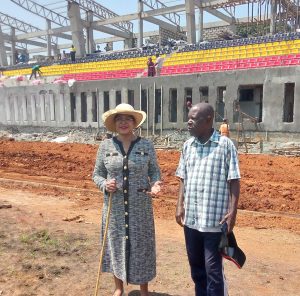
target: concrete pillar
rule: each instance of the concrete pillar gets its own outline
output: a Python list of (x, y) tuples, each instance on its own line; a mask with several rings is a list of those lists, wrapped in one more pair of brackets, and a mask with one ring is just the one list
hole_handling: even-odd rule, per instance
[(50, 117), (51, 119), (50, 112), (50, 96), (46, 91), (45, 98), (45, 121), (48, 123), (50, 123)]
[[(51, 55), (51, 37), (53, 37), (49, 34), (47, 34), (47, 56), (50, 57)], [(46, 24), (47, 30), (51, 30), (51, 21), (48, 19), (46, 19)]]
[(2, 32), (1, 25), (0, 28), (0, 64), (3, 66), (7, 66), (8, 64), (7, 60), (7, 56), (5, 48), (5, 43)]
[(87, 38), (86, 43), (87, 53), (93, 53), (95, 50), (95, 44), (93, 34), (93, 30), (91, 26), (90, 26), (93, 20), (93, 15), (92, 11), (88, 11), (87, 14), (87, 20), (89, 24), (89, 27), (86, 28), (87, 34)]
[(186, 8), (186, 19), (187, 37), (187, 42), (195, 44), (196, 42), (196, 36), (195, 17), (195, 7), (194, 0), (186, 0), (185, 4)]
[(128, 103), (128, 89), (123, 87), (121, 91), (121, 102), (124, 103)]
[(192, 100), (193, 104), (196, 104), (200, 102), (199, 97), (199, 87), (197, 86), (195, 87), (191, 87), (192, 89)]
[(204, 24), (203, 13), (203, 8), (199, 8), (199, 16), (198, 20), (199, 22), (198, 27), (199, 25), (198, 30), (199, 28), (198, 35), (198, 41), (201, 42), (203, 41)]
[(64, 120), (65, 122), (65, 97), (63, 93), (60, 93), (58, 96), (58, 100), (59, 116), (59, 121), (63, 122)]
[(110, 109), (114, 109), (116, 106), (116, 91), (115, 89), (111, 89), (109, 92), (109, 101), (110, 101), (109, 103)]
[(102, 119), (103, 112), (104, 108), (104, 93), (103, 91), (99, 91), (98, 98), (98, 115), (99, 127), (103, 127), (104, 125)]
[(154, 88), (155, 83), (152, 84), (154, 85), (150, 85), (148, 91), (148, 105), (147, 120), (149, 124), (149, 134), (153, 134), (155, 133), (154, 128), (155, 130), (154, 117), (154, 107), (155, 86)]
[(300, 125), (300, 83), (295, 82), (294, 100), (294, 124), (299, 127)]
[(75, 46), (76, 50), (76, 56), (81, 57), (85, 56), (86, 53), (85, 48), (85, 42), (83, 32), (83, 27), (82, 22), (80, 16), (80, 11), (79, 4), (74, 2), (68, 2), (68, 16), (70, 20), (70, 24), (72, 33), (72, 37), (73, 45)]
[(79, 93), (77, 93), (75, 94), (76, 98), (76, 120), (75, 118), (76, 123), (81, 123), (81, 94)]
[(11, 54), (10, 65), (15, 65), (16, 63), (16, 56), (15, 52), (16, 54), (15, 41), (15, 28), (11, 27), (11, 35), (12, 39), (11, 46)]
[(177, 98), (178, 96), (177, 105), (177, 121), (179, 124), (183, 123), (183, 116), (184, 112), (183, 111), (185, 107), (186, 103), (185, 102), (185, 98), (184, 87), (179, 87), (177, 90)]
[(92, 123), (93, 122), (92, 109), (92, 100), (93, 98), (92, 93), (93, 92), (89, 91), (87, 93), (87, 121), (88, 123)]
[(140, 86), (137, 84), (135, 84), (133, 89), (134, 93), (134, 108), (136, 109), (140, 109)]
[(40, 121), (44, 121), (46, 120), (45, 111), (45, 94), (41, 94), (39, 95), (39, 99), (40, 115)]
[(36, 109), (37, 105), (37, 98), (36, 94), (32, 94), (30, 97), (31, 114), (31, 120), (33, 121), (37, 121), (37, 107)]
[(71, 122), (71, 101), (70, 92), (66, 93), (62, 93), (62, 95), (64, 96), (64, 100), (65, 116), (65, 120), (67, 124), (70, 124)]
[(169, 106), (170, 102), (170, 88), (166, 86), (167, 87), (163, 87), (162, 96), (162, 110), (163, 108), (162, 117), (162, 122), (164, 127), (168, 125), (169, 121), (170, 113), (169, 115), (170, 110)]
[(22, 98), (22, 120), (27, 122), (28, 121), (27, 106), (27, 100), (26, 95), (23, 95)]
[(224, 102), (225, 104), (224, 109), (224, 113), (226, 117), (229, 121), (229, 123), (233, 122), (234, 116), (234, 110), (233, 105), (234, 107), (234, 103), (238, 98), (237, 99), (238, 89), (238, 84), (234, 85), (231, 85), (231, 84), (226, 87), (226, 92), (224, 98)]
[(55, 121), (55, 98), (53, 93), (51, 93), (48, 95), (49, 99), (49, 109), (50, 117), (50, 121)]
[(10, 97), (5, 97), (5, 110), (6, 118), (6, 122), (11, 121), (11, 112), (10, 101)]
[(209, 85), (209, 104), (213, 106), (214, 110), (216, 109), (217, 98), (218, 96), (217, 88), (214, 84), (210, 84), (212, 85)]
[(14, 121), (17, 122), (19, 121), (19, 109), (18, 102), (18, 98), (19, 97), (15, 96), (13, 98), (14, 117)]
[(128, 49), (133, 48), (133, 36), (132, 38), (128, 38), (124, 40), (124, 49)]
[(275, 33), (275, 28), (276, 30), (275, 25), (276, 21), (277, 7), (277, 0), (271, 0), (271, 9), (270, 26), (270, 33), (273, 34)]
[(31, 112), (31, 120), (33, 121), (37, 121), (37, 116), (36, 101), (36, 95), (34, 94), (32, 94), (30, 98)]
[(142, 47), (143, 41), (143, 19), (141, 17), (142, 11), (143, 13), (143, 2), (140, 0), (138, 0), (138, 35), (139, 33), (138, 42), (138, 47)]
[(59, 53), (60, 55), (60, 51), (56, 43), (53, 48), (53, 53), (56, 57)]

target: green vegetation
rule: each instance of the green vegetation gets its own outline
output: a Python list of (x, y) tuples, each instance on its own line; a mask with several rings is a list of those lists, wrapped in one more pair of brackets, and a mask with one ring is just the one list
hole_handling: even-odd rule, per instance
[(73, 253), (79, 253), (85, 250), (88, 246), (88, 242), (86, 238), (80, 237), (76, 235), (69, 234), (59, 238), (54, 235), (43, 229), (44, 230), (40, 230), (30, 233), (23, 233), (20, 237), (20, 241), (22, 244), (24, 249), (26, 249), (32, 256), (36, 256), (38, 254), (42, 254), (55, 253), (59, 256), (70, 255)]

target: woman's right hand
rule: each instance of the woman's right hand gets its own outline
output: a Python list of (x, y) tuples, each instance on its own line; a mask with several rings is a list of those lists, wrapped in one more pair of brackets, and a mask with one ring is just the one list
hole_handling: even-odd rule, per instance
[(108, 179), (110, 180), (106, 180), (105, 189), (108, 192), (115, 192), (117, 190), (117, 186), (116, 179)]

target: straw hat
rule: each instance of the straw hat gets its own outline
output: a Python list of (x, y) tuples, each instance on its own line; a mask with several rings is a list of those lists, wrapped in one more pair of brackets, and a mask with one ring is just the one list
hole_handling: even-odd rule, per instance
[(102, 119), (107, 129), (108, 130), (112, 132), (116, 132), (114, 119), (117, 114), (123, 114), (133, 116), (135, 120), (135, 128), (139, 127), (145, 120), (146, 118), (146, 113), (143, 111), (135, 110), (130, 104), (124, 103), (120, 103), (122, 104), (117, 105), (115, 109), (110, 110), (106, 112), (102, 115)]

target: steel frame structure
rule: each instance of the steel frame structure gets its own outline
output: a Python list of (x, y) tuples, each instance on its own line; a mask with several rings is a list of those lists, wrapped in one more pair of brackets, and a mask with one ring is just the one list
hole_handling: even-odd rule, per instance
[[(7, 15), (0, 12), (0, 23), (14, 28), (19, 31), (27, 33), (30, 32), (36, 32), (41, 31), (41, 29), (37, 27), (31, 25), (25, 22), (19, 20), (13, 17)], [(52, 36), (51, 44), (56, 45), (58, 41), (54, 41)], [(37, 38), (39, 38), (44, 40), (47, 41), (47, 37), (41, 36)]]
[(69, 25), (69, 19), (65, 17), (45, 7), (30, 0), (9, 0), (16, 4), (25, 9), (33, 13), (51, 21), (56, 24), (61, 26), (65, 26)]
[[(120, 16), (107, 8), (92, 0), (68, 0), (69, 3), (74, 2), (79, 4), (81, 8), (85, 10), (86, 11), (90, 11), (94, 14), (93, 15), (98, 17), (102, 20)], [(129, 33), (133, 33), (133, 24), (130, 22), (126, 21), (122, 21), (115, 24), (113, 24), (113, 26), (124, 32)]]
[[(156, 9), (164, 8), (169, 7), (165, 5), (165, 4), (158, 0), (142, 0), (142, 3), (149, 7), (149, 8), (154, 9)], [(180, 26), (180, 15), (176, 13), (169, 13), (161, 15), (168, 20), (173, 24), (176, 26)]]
[[(195, 6), (205, 10), (217, 16), (227, 22), (230, 18), (234, 23), (235, 13), (235, 7), (243, 4), (254, 5), (260, 5), (260, 13), (262, 10), (262, 5), (270, 5), (271, 1), (276, 5), (277, 12), (275, 18), (276, 25), (280, 24), (285, 26), (277, 26), (285, 29), (287, 23), (291, 24), (295, 27), (300, 28), (300, 15), (299, 0), (194, 0)], [(0, 15), (0, 23), (15, 28), (20, 31), (28, 33), (28, 44), (40, 43), (29, 39), (37, 37), (47, 41), (46, 35), (50, 34), (56, 37), (70, 39), (71, 36), (62, 32), (70, 32), (70, 22), (68, 18), (31, 0), (10, 0), (14, 3), (26, 10), (50, 21), (58, 25), (59, 29), (52, 29), (49, 31), (40, 29), (11, 17), (4, 14)], [(104, 7), (93, 0), (63, 0), (69, 3), (77, 3), (81, 9), (87, 12), (91, 12), (96, 17), (92, 22), (94, 30), (100, 30), (106, 28), (108, 33), (126, 39), (125, 35), (134, 37), (132, 20), (138, 19), (138, 13), (129, 15), (121, 16)], [(145, 5), (151, 9), (144, 11), (145, 19), (158, 25), (166, 25), (180, 27), (180, 15), (176, 12), (184, 11), (185, 5), (166, 6), (161, 0), (139, 0)], [(262, 21), (261, 17), (248, 18), (248, 23), (259, 22)], [(26, 34), (22, 34), (19, 39), (17, 37), (15, 42), (25, 42)], [(168, 23), (153, 17), (160, 15), (166, 19)], [(230, 17), (225, 15), (221, 16), (222, 12), (217, 9), (223, 9)], [(264, 15), (264, 21), (270, 21), (270, 16)], [(87, 22), (83, 20), (84, 26), (87, 26)], [(55, 43), (52, 38), (51, 43)], [(97, 22), (100, 24), (97, 28)], [(113, 29), (112, 26), (118, 29)]]

